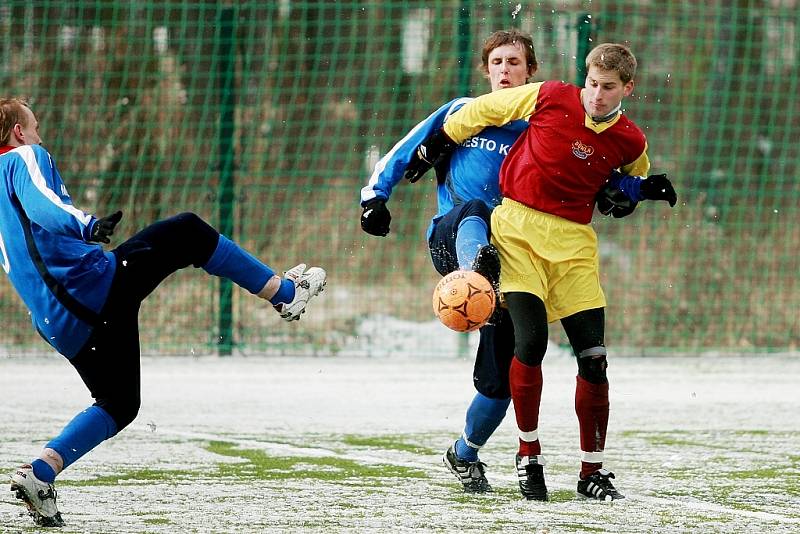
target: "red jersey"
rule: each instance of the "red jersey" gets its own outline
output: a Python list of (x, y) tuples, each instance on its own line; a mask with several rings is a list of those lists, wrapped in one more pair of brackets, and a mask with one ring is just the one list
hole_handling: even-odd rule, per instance
[(496, 92), (474, 100), (461, 110), (474, 106), (459, 118), (458, 112), (451, 117), (444, 129), (457, 143), (465, 133), (497, 122), (530, 116), (529, 125), (513, 145), (500, 170), (500, 187), (502, 195), (534, 209), (583, 224), (591, 221), (597, 193), (606, 182), (613, 168), (633, 174), (646, 175), (649, 165), (646, 154), (647, 143), (643, 132), (621, 113), (608, 122), (595, 123), (586, 114), (581, 101), (581, 87), (555, 81), (549, 81)]

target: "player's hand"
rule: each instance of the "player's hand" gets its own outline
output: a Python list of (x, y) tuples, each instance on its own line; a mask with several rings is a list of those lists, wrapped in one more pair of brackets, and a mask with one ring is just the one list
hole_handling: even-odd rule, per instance
[(109, 236), (113, 235), (115, 227), (120, 221), (122, 217), (122, 211), (116, 211), (116, 212), (106, 217), (97, 219), (91, 230), (89, 241), (106, 243), (110, 243)]
[(424, 174), (438, 163), (442, 159), (446, 157), (454, 150), (457, 145), (446, 135), (442, 129), (439, 129), (421, 143), (418, 147), (408, 164), (404, 174), (405, 179), (412, 183), (418, 181)]
[(643, 198), (649, 200), (664, 200), (668, 202), (671, 207), (674, 207), (677, 201), (677, 195), (673, 187), (666, 174), (659, 174), (657, 175), (652, 175), (642, 181), (640, 187), (640, 192)]
[(361, 226), (364, 231), (372, 235), (384, 237), (388, 234), (390, 230), (391, 214), (386, 205), (385, 199), (379, 198), (375, 198), (365, 203), (361, 217)]
[(620, 189), (610, 184), (606, 184), (596, 196), (596, 200), (598, 209), (603, 215), (611, 215), (616, 218), (621, 218), (631, 214), (635, 210), (637, 203), (633, 201)]

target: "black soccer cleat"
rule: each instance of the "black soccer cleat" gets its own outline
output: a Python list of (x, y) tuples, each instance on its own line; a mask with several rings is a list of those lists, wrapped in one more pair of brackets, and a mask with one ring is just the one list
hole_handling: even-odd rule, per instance
[(480, 248), (472, 264), (472, 270), (480, 274), (490, 282), (496, 293), (499, 291), (500, 263), (498, 250), (491, 244), (487, 244)]
[(459, 459), (455, 453), (455, 444), (448, 448), (443, 457), (443, 463), (455, 476), (462, 484), (465, 493), (485, 493), (492, 492), (492, 488), (489, 483), (485, 475), (485, 463), (478, 461), (474, 462), (470, 462)]
[(577, 486), (577, 494), (582, 497), (602, 501), (609, 501), (623, 499), (626, 497), (618, 492), (611, 482), (611, 479), (615, 478), (614, 474), (604, 469), (601, 469), (591, 474), (588, 478), (579, 480)]
[(519, 482), (520, 491), (525, 498), (529, 500), (548, 501), (548, 496), (543, 472), (544, 462), (542, 456), (521, 456), (517, 453), (515, 460)]

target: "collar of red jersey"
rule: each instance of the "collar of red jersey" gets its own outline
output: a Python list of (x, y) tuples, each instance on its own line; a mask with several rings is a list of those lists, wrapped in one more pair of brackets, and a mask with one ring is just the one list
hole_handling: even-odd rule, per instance
[(8, 145), (3, 145), (5, 146), (0, 146), (0, 155), (1, 155), (14, 149), (15, 147)]
[(585, 121), (585, 126), (590, 129), (597, 133), (601, 133), (612, 126), (618, 122), (623, 113), (619, 112), (611, 119), (604, 122), (595, 122), (588, 114), (584, 113)]

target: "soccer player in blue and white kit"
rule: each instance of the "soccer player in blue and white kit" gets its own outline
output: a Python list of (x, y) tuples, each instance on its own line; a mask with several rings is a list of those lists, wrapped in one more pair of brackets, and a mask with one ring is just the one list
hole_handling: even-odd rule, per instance
[[(517, 120), (500, 127), (489, 127), (460, 145), (448, 160), (437, 163), (438, 211), (428, 230), (428, 241), (433, 265), (442, 276), (458, 269), (476, 270), (498, 287), (499, 261), (496, 250), (489, 242), (490, 214), (501, 201), (498, 177), (501, 164), (515, 140), (527, 126), (527, 121)], [(482, 493), (492, 491), (485, 475), (485, 464), (479, 461), (478, 452), (503, 420), (511, 400), (508, 382), (508, 372), (514, 349), (513, 325), (506, 310), (501, 307), (494, 321), (480, 329), (480, 339), (473, 376), (477, 392), (468, 408), (463, 434), (444, 454), (443, 461), (463, 485), (465, 492)], [(414, 183), (420, 176), (406, 169), (420, 143), (443, 126), (448, 117), (472, 98), (457, 98), (445, 104), (417, 125), (380, 160), (365, 187), (361, 191), (361, 228), (372, 235), (387, 236), (392, 217), (386, 205), (394, 188), (404, 176)], [(537, 61), (531, 37), (516, 30), (500, 31), (490, 34), (482, 48), (482, 69), (493, 91), (522, 86), (537, 71)]]
[(138, 311), (143, 300), (169, 275), (192, 264), (215, 276), (225, 277), (259, 297), (268, 300), (286, 321), (299, 320), (309, 300), (325, 288), (325, 270), (300, 264), (279, 278), (270, 268), (192, 213), (184, 213), (148, 226), (110, 252), (97, 243), (107, 243), (122, 215), (121, 211), (99, 219), (74, 207), (50, 154), (42, 147), (35, 115), (23, 100), (9, 98), (0, 100), (0, 264), (29, 310), (36, 331), (74, 366), (96, 401), (73, 418), (59, 435), (46, 444), (38, 459), (17, 469), (11, 478), (11, 490), (26, 503), (35, 522), (43, 527), (64, 525), (56, 504), (56, 493), (53, 483), (58, 473), (133, 421), (140, 407), (140, 357), (138, 331)]

